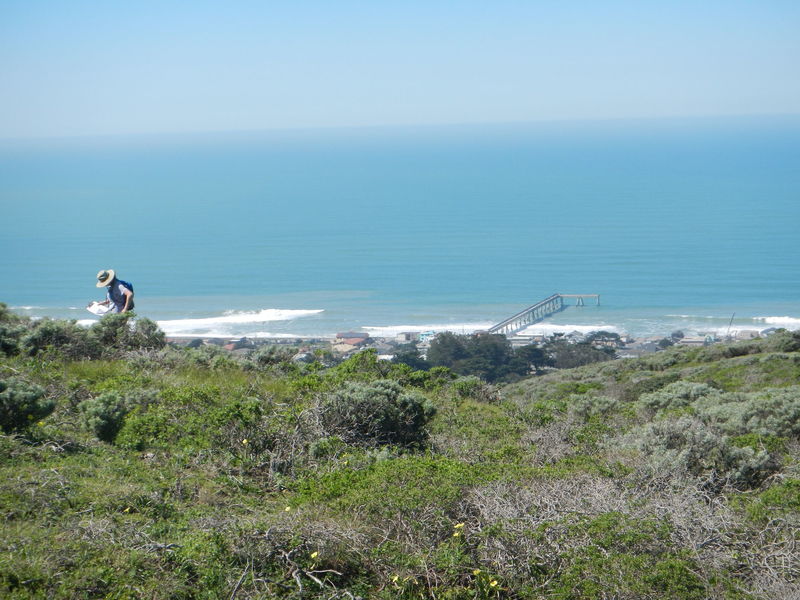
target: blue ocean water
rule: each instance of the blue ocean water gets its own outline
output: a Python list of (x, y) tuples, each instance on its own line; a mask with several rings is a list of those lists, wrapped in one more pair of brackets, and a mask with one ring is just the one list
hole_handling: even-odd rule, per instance
[(488, 326), (553, 293), (601, 293), (601, 305), (567, 309), (541, 327), (614, 329), (638, 335), (784, 326), (800, 329), (800, 117), (340, 130), (0, 142), (0, 256), (0, 299), (24, 315), (92, 319), (83, 307), (103, 294), (94, 285), (96, 271), (108, 267), (135, 284), (137, 313), (155, 319), (172, 335), (330, 335), (349, 328), (387, 334), (397, 330), (446, 328), (466, 332)]

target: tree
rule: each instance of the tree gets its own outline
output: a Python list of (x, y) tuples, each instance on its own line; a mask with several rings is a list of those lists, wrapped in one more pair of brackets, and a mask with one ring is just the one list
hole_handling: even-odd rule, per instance
[(590, 345), (584, 343), (578, 344), (571, 344), (563, 340), (560, 340), (547, 343), (544, 347), (544, 349), (555, 368), (562, 369), (571, 368), (613, 359), (613, 349), (609, 349), (611, 353), (595, 348)]
[(544, 367), (552, 366), (553, 361), (543, 349), (533, 344), (530, 344), (517, 349), (512, 362), (512, 371), (520, 375), (525, 375), (529, 373), (532, 368), (537, 375)]
[(415, 370), (428, 370), (431, 366), (429, 362), (421, 356), (419, 350), (415, 344), (406, 344), (398, 347), (392, 362), (409, 365), (408, 366)]
[(458, 336), (449, 332), (444, 332), (439, 334), (432, 340), (427, 353), (427, 359), (430, 364), (434, 366), (444, 366), (452, 368), (457, 361), (467, 358), (468, 354), (465, 342), (463, 336)]

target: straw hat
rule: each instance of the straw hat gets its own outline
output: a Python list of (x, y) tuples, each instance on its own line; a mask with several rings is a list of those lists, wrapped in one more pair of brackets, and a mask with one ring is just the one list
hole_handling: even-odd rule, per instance
[(115, 277), (115, 272), (112, 268), (107, 270), (102, 270), (98, 272), (97, 277), (98, 281), (96, 285), (97, 288), (105, 287), (113, 281)]

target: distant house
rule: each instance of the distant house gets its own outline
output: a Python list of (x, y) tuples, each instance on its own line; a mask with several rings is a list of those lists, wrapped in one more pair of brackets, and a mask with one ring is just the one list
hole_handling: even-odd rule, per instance
[(690, 346), (706, 346), (712, 344), (714, 340), (711, 336), (686, 336), (677, 341), (677, 345)]
[(245, 337), (235, 340), (230, 340), (222, 346), (227, 350), (231, 351), (246, 348), (250, 348), (254, 347), (252, 343)]
[(354, 332), (350, 331), (348, 332), (343, 332), (337, 333), (334, 341), (334, 345), (345, 344), (356, 347), (360, 347), (368, 343), (370, 334), (362, 332)]
[(400, 332), (395, 337), (395, 341), (399, 343), (407, 343), (414, 342), (419, 340), (419, 332)]

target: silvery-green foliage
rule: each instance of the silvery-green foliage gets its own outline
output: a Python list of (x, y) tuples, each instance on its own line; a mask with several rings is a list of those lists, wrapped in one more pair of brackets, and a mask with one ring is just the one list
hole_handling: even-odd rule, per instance
[(262, 369), (285, 362), (291, 361), (296, 352), (295, 348), (291, 347), (272, 345), (263, 345), (251, 352), (247, 357), (247, 361), (246, 366), (256, 369)]
[(778, 462), (766, 451), (757, 452), (750, 447), (740, 448), (730, 443), (728, 437), (717, 432), (699, 419), (694, 417), (682, 417), (675, 420), (663, 420), (649, 424), (628, 437), (628, 445), (641, 451), (647, 458), (648, 465), (655, 471), (678, 475), (682, 473), (711, 480), (715, 482), (727, 482), (740, 487), (756, 487), (779, 468)]
[(644, 394), (638, 399), (642, 406), (654, 412), (688, 407), (700, 399), (705, 398), (717, 399), (722, 395), (720, 391), (706, 384), (683, 381), (676, 381), (655, 392)]
[(580, 394), (570, 395), (568, 400), (570, 413), (574, 416), (580, 419), (586, 420), (592, 417), (607, 415), (615, 410), (619, 403), (618, 399), (607, 396), (591, 396)]
[(699, 418), (723, 432), (731, 435), (754, 434), (767, 436), (800, 437), (800, 385), (787, 388), (770, 389), (759, 392), (743, 394), (739, 393), (726, 394), (713, 403), (706, 399), (696, 405), (697, 414)]
[(44, 397), (44, 391), (41, 387), (26, 382), (20, 379), (11, 378), (6, 380), (0, 380), (0, 428), (6, 433), (25, 430), (33, 424), (53, 412), (56, 403), (51, 399)]

